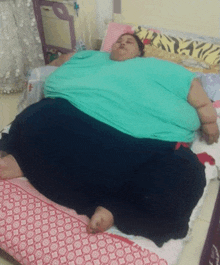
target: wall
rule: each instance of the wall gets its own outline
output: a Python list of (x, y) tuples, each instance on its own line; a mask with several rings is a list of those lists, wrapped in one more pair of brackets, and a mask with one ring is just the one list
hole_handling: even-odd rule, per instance
[[(70, 4), (66, 3), (69, 1), (61, 0), (50, 0), (53, 1), (60, 2), (65, 4), (69, 12), (69, 14), (74, 16), (74, 24), (76, 40), (82, 39), (85, 43), (88, 49), (95, 48), (96, 42), (99, 37), (98, 33), (96, 29), (97, 28), (96, 23), (96, 0), (76, 0), (79, 5), (78, 17), (77, 15), (73, 5), (74, 1), (70, 1)], [(54, 23), (54, 26), (57, 27), (61, 38), (64, 44), (68, 46), (69, 40), (67, 33), (65, 36), (62, 26), (62, 22), (59, 21), (58, 23)], [(51, 32), (51, 36), (50, 37), (47, 33), (48, 41), (53, 43), (53, 45), (54, 45), (58, 44), (57, 46), (59, 46), (59, 44), (58, 38), (54, 38)], [(47, 23), (47, 19), (45, 19), (45, 23)], [(50, 29), (49, 27), (48, 32)]]
[[(135, 25), (147, 25), (159, 28), (164, 28), (168, 30), (172, 30), (196, 34), (216, 38), (220, 38), (220, 0), (134, 0), (113, 0), (116, 2), (121, 2), (121, 14), (114, 14), (113, 17), (115, 22)], [(97, 31), (96, 20), (96, 0), (76, 0), (80, 7), (79, 12), (79, 16), (77, 17), (72, 4), (65, 4), (71, 14), (74, 15), (74, 22), (76, 39), (79, 40), (81, 37), (85, 42), (88, 49), (92, 49), (96, 48), (97, 40), (99, 39), (99, 35)], [(65, 0), (55, 0), (58, 2), (65, 2)], [(63, 39), (65, 42), (65, 37)]]
[(121, 0), (121, 15), (115, 14), (114, 17), (115, 21), (118, 22), (127, 24), (131, 23), (137, 25), (149, 25), (160, 28), (165, 28), (165, 29), (192, 33), (200, 35), (213, 37), (220, 38), (220, 0), (134, 0)]
[(21, 94), (22, 93), (18, 93), (14, 94), (3, 94), (5, 95), (0, 94), (0, 130), (4, 129), (3, 128), (14, 120), (15, 116), (17, 113), (17, 105), (19, 101)]
[(98, 38), (98, 33), (96, 29), (97, 28), (96, 23), (96, 1), (94, 0), (79, 0), (77, 1), (80, 7), (79, 12), (79, 16), (77, 17), (76, 13), (73, 8), (72, 6), (67, 6), (70, 13), (74, 15), (75, 30), (76, 40), (82, 38), (85, 42), (88, 49), (94, 48), (95, 43)]

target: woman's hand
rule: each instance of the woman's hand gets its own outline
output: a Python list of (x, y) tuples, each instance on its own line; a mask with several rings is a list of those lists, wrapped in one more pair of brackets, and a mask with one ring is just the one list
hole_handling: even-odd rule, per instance
[(201, 130), (202, 134), (201, 139), (204, 139), (207, 143), (208, 144), (213, 144), (214, 142), (218, 142), (219, 135), (219, 131), (217, 123), (217, 115), (216, 111), (213, 106), (205, 91), (204, 91), (200, 82), (198, 79), (194, 79), (191, 85), (191, 87), (188, 96), (188, 103), (195, 108), (197, 112), (200, 119), (201, 125), (202, 123)]
[(54, 66), (59, 67), (70, 59), (75, 53), (75, 52), (71, 53), (65, 54), (60, 55), (57, 59), (53, 60), (50, 64), (47, 65), (51, 66)]
[(219, 134), (219, 130), (218, 126), (216, 122), (212, 122), (214, 123), (208, 123), (202, 124), (201, 129), (202, 133), (201, 140), (204, 139), (207, 143), (207, 144), (211, 145), (210, 144), (216, 143), (218, 142)]

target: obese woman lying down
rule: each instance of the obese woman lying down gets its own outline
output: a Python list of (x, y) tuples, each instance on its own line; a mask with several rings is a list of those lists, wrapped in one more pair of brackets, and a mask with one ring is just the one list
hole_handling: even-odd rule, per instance
[(176, 148), (178, 142), (190, 143), (194, 140), (196, 130), (201, 129), (204, 138), (209, 145), (218, 141), (219, 131), (216, 123), (217, 115), (201, 85), (193, 73), (178, 65), (153, 58), (142, 58), (144, 46), (136, 35), (123, 34), (112, 47), (111, 54), (97, 51), (86, 51), (64, 56), (50, 65), (61, 66), (46, 79), (44, 93), (46, 98), (28, 107), (16, 117), (11, 126), (8, 136), (3, 137), (0, 143), (0, 149), (5, 155), (0, 161), (0, 179), (6, 179), (24, 176), (43, 194), (53, 201), (76, 210), (78, 214), (86, 214), (90, 219), (87, 233), (94, 233), (107, 230), (114, 224), (124, 233), (143, 236), (152, 240), (159, 246), (170, 239), (184, 238), (187, 234), (189, 218), (193, 209), (202, 195), (205, 185), (205, 174), (204, 167), (193, 152), (183, 144), (180, 148)]

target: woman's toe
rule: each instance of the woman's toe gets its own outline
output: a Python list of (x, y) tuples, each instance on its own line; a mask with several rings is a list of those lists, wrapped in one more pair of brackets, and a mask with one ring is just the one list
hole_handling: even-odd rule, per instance
[(94, 214), (91, 219), (87, 228), (88, 233), (94, 233), (103, 232), (107, 230), (112, 226), (113, 226), (114, 220), (112, 213), (106, 209), (102, 207), (97, 207), (97, 208)]
[(87, 227), (88, 233), (93, 233), (104, 232), (102, 228), (101, 227), (101, 220), (98, 219), (93, 217), (90, 222), (88, 226)]

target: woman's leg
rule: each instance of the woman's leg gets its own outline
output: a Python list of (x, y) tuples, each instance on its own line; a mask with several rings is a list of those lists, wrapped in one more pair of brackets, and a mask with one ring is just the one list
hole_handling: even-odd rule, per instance
[(144, 165), (137, 170), (134, 175), (134, 179), (126, 193), (131, 196), (127, 198), (127, 206), (125, 201), (121, 203), (121, 207), (117, 209), (117, 205), (114, 209), (109, 208), (114, 215), (115, 225), (124, 233), (143, 236), (152, 240), (160, 247), (163, 243), (171, 239), (177, 239), (185, 237), (188, 231), (188, 223), (193, 210), (203, 193), (206, 182), (205, 175), (205, 168), (199, 161), (196, 155), (192, 153), (190, 149), (182, 147), (178, 150), (164, 154), (159, 153), (153, 157)]
[[(114, 225), (114, 218), (111, 212), (105, 208), (101, 206), (98, 206), (93, 214), (87, 227), (87, 232), (90, 233), (94, 233), (103, 232), (107, 230)], [(4, 158), (0, 158), (0, 179), (11, 179), (21, 177), (23, 177), (23, 173), (14, 157), (11, 155), (5, 155)], [(82, 198), (84, 194), (78, 194), (79, 198), (84, 199)]]
[[(54, 126), (54, 132), (59, 131), (60, 128), (64, 129), (64, 136), (66, 132), (65, 127), (69, 126), (68, 121), (64, 121), (64, 128), (55, 118), (55, 125), (51, 122), (56, 114), (56, 110), (54, 107), (54, 101), (50, 100), (45, 100), (31, 106), (22, 112), (15, 120), (12, 124), (9, 135), (5, 135), (4, 139), (0, 140), (0, 149), (4, 151), (1, 151), (0, 166), (0, 179), (6, 179), (24, 176), (20, 167), (20, 163), (24, 169), (25, 175), (39, 191), (49, 198), (59, 203), (73, 208), (79, 213), (86, 214), (92, 218), (90, 222), (88, 231), (95, 232), (100, 230), (104, 231), (113, 225), (113, 216), (108, 210), (101, 206), (90, 197), (86, 195), (80, 189), (76, 190), (73, 183), (66, 181), (64, 176), (62, 170), (54, 165), (62, 155), (65, 156), (65, 149), (63, 150), (55, 147), (56, 141), (54, 141), (54, 149), (53, 144), (47, 146), (47, 134), (43, 134), (42, 132), (48, 129), (51, 133), (51, 129), (50, 125)], [(50, 161), (51, 155), (55, 150), (60, 152), (53, 157), (56, 161)], [(62, 133), (60, 133), (58, 141), (62, 140)], [(70, 103), (61, 101), (61, 106), (64, 102), (66, 106)], [(63, 114), (62, 111), (58, 111), (58, 115)], [(39, 139), (39, 133), (41, 133), (42, 139)], [(52, 133), (50, 136), (55, 140), (56, 140)], [(44, 150), (40, 148), (43, 144)], [(65, 163), (65, 158), (61, 160)], [(70, 141), (75, 140), (72, 137)], [(45, 146), (49, 147), (47, 151)], [(53, 115), (49, 114), (54, 111)], [(48, 113), (47, 117), (44, 113)], [(18, 159), (19, 165), (15, 157)], [(72, 186), (72, 190), (68, 188)], [(6, 150), (9, 154), (5, 153)], [(46, 162), (52, 162), (49, 164)]]

